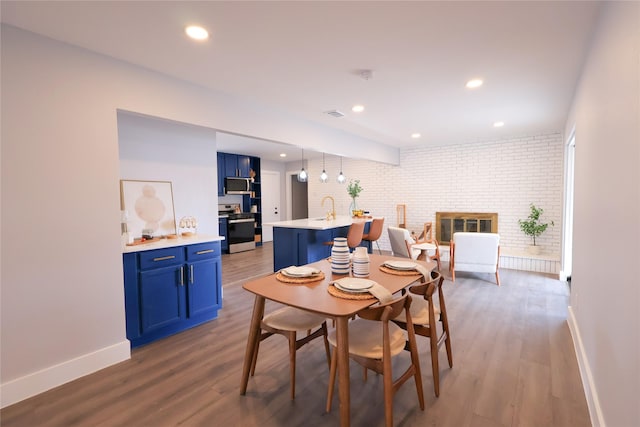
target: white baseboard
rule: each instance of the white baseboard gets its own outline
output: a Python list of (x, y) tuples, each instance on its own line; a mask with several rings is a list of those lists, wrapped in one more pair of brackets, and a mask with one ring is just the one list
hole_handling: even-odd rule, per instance
[(130, 342), (127, 340), (113, 345), (41, 370), (7, 382), (0, 385), (0, 396), (2, 408), (18, 402), (58, 386), (130, 358)]
[(584, 350), (578, 326), (575, 319), (571, 305), (568, 309), (569, 316), (567, 320), (573, 340), (581, 377), (589, 411), (592, 427), (606, 427), (603, 417), (602, 410), (599, 401), (590, 366)]

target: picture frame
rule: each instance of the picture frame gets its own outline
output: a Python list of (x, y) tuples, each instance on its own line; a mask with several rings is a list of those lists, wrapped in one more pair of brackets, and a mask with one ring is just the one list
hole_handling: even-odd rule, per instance
[(140, 238), (143, 234), (158, 237), (176, 234), (176, 226), (172, 187), (172, 182), (166, 181), (120, 180), (121, 200), (121, 209), (126, 220), (128, 233), (135, 238)]

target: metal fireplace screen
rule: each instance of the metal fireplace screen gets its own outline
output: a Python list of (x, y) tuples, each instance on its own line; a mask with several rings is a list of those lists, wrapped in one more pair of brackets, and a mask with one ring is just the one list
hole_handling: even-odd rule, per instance
[(436, 239), (441, 243), (445, 244), (451, 241), (454, 232), (487, 232), (498, 233), (498, 213), (480, 213), (458, 212), (436, 212)]

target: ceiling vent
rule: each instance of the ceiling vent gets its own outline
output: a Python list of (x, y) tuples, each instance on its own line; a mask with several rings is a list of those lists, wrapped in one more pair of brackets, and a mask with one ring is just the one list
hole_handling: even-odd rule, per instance
[(328, 110), (330, 111), (325, 111), (325, 114), (327, 114), (333, 117), (339, 118), (344, 116), (345, 114), (337, 110)]

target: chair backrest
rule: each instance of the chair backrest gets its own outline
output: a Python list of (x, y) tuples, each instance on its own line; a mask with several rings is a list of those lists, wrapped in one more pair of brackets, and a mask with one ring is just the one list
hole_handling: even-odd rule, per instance
[(495, 233), (465, 232), (454, 232), (453, 237), (455, 260), (456, 265), (461, 264), (472, 264), (496, 266), (498, 261), (498, 250), (500, 238), (499, 234)]
[[(388, 233), (392, 249), (393, 255), (398, 257), (413, 258), (411, 254), (409, 249), (411, 244), (415, 243), (411, 237), (410, 232), (406, 229), (396, 227), (388, 226)], [(409, 246), (406, 244), (409, 243)]]
[(349, 228), (347, 236), (347, 244), (349, 248), (354, 248), (360, 245), (363, 235), (365, 223), (364, 221), (356, 221), (358, 222), (353, 222)]
[(423, 296), (425, 299), (431, 302), (434, 293), (438, 289), (440, 293), (440, 298), (442, 293), (441, 288), (444, 278), (440, 273), (436, 271), (431, 271), (431, 279), (423, 283), (416, 285), (410, 286), (408, 290), (410, 293)]
[(400, 297), (385, 304), (373, 305), (362, 310), (357, 313), (358, 317), (369, 320), (386, 322), (396, 317), (405, 309), (409, 309), (411, 302), (411, 297), (407, 294)]
[(368, 235), (368, 240), (373, 241), (378, 240), (382, 234), (384, 222), (384, 217), (380, 217), (382, 218), (374, 218), (370, 226), (369, 232)]

